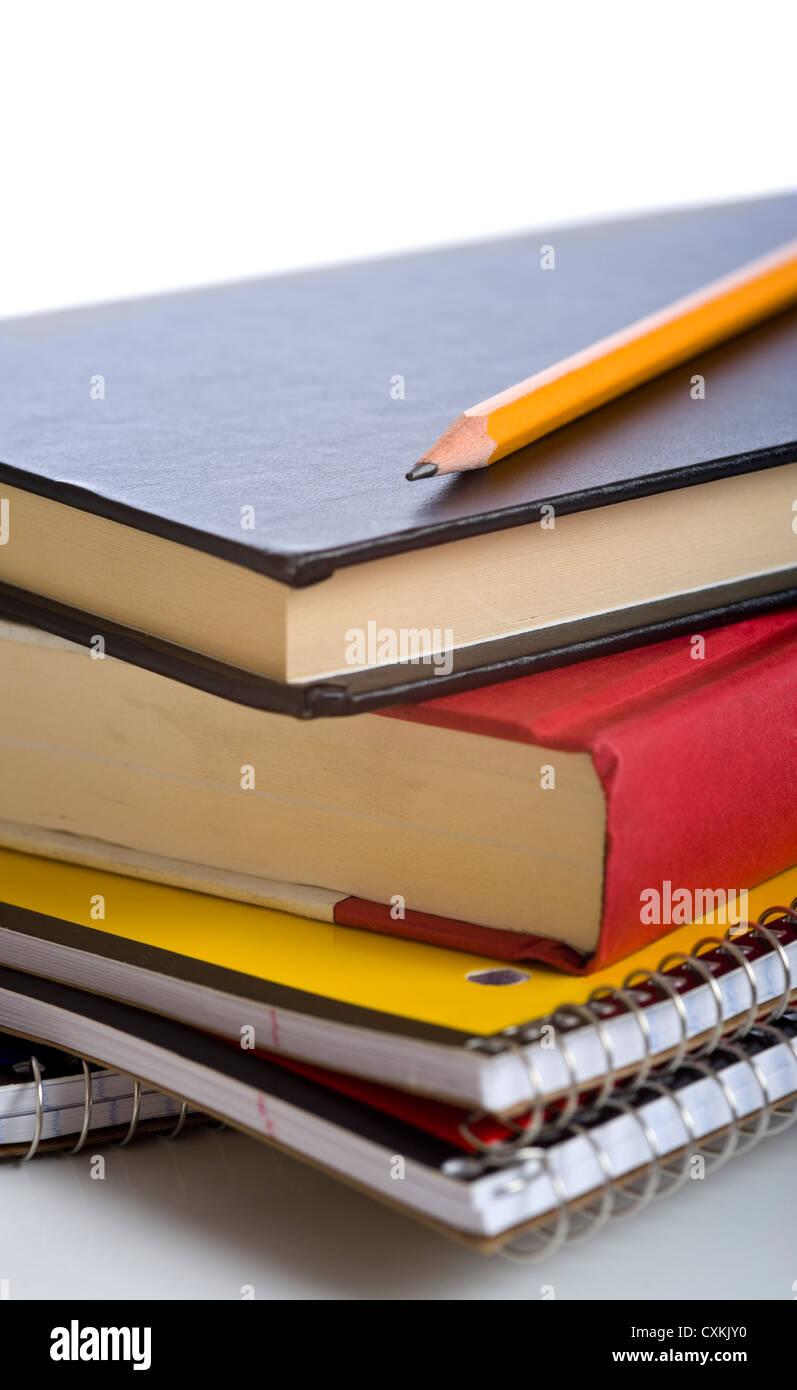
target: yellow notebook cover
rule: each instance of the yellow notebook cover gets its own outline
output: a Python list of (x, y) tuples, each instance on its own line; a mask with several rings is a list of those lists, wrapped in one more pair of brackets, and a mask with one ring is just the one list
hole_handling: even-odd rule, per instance
[[(300, 917), (292, 914), (0, 849), (0, 963), (9, 964), (2, 945), (7, 929), (74, 944), (99, 955), (113, 949), (117, 957), (150, 969), (181, 974), (179, 959), (207, 968), (205, 974), (192, 967), (186, 977), (213, 985), (219, 969), (349, 1006), (482, 1037), (540, 1018), (566, 1003), (581, 1004), (601, 985), (619, 986), (631, 970), (655, 970), (663, 956), (675, 951), (690, 952), (702, 935), (723, 935), (726, 928), (695, 923), (681, 927), (612, 967), (588, 977), (574, 977), (542, 965), (532, 965), (517, 973), (527, 977), (505, 987), (486, 987), (470, 977), (491, 969), (507, 969), (503, 962)], [(786, 905), (797, 896), (797, 866), (751, 889), (747, 900), (750, 921), (772, 904)]]

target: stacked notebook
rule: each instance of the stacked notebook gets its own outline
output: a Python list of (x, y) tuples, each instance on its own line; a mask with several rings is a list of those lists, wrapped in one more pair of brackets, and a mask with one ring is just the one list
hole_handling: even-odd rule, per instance
[(38, 1154), (57, 1150), (77, 1154), (90, 1142), (92, 1148), (103, 1143), (114, 1143), (123, 1148), (136, 1136), (151, 1132), (166, 1138), (176, 1138), (187, 1122), (196, 1123), (204, 1118), (182, 1104), (142, 1083), (89, 1063), (49, 1046), (33, 1048), (9, 1034), (0, 1034), (0, 1157), (19, 1157), (25, 1162)]
[[(790, 311), (482, 471), (409, 487), (403, 472), (460, 404), (515, 380), (761, 254), (793, 235), (797, 198), (787, 197), (561, 232), (556, 276), (541, 276), (533, 238), (0, 324), (2, 378), (10, 384), (0, 417), (0, 671), (0, 1027), (40, 1048), (53, 1045), (130, 1077), (132, 1108), (156, 1091), (175, 1097), (176, 1116), (199, 1110), (291, 1151), (485, 1249), (564, 1238), (687, 1180), (696, 1152), (720, 1161), (794, 1118), (797, 1095), (797, 731), (797, 543), (792, 525), (797, 487), (797, 313)], [(689, 395), (695, 370), (708, 385), (701, 399)]]

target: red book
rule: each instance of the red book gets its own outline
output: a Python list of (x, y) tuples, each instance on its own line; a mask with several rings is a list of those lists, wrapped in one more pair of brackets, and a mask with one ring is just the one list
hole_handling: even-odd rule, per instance
[[(597, 947), (589, 959), (559, 941), (408, 911), (403, 920), (395, 920), (388, 906), (347, 897), (336, 905), (336, 921), (510, 960), (542, 960), (577, 973), (602, 968), (715, 906), (714, 929), (724, 934), (722, 897), (744, 891), (797, 861), (797, 612), (790, 610), (468, 692), (387, 711), (387, 716), (549, 749), (588, 753), (599, 779), (606, 810), (601, 919)], [(534, 922), (534, 902), (529, 903), (529, 922)]]

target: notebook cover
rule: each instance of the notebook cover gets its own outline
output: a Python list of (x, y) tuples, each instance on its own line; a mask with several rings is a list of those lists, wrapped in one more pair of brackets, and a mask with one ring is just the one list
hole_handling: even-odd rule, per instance
[[(536, 964), (523, 980), (507, 986), (482, 986), (467, 977), (500, 964), (500, 960), (354, 929), (82, 867), (0, 850), (0, 929), (66, 945), (89, 955), (102, 955), (203, 988), (212, 989), (317, 1018), (456, 1047), (475, 1037), (488, 1037), (545, 1016), (565, 1004), (583, 1004), (598, 985), (619, 985), (631, 969), (655, 970), (666, 951), (690, 952), (703, 930), (697, 922), (670, 931), (665, 941), (651, 942), (617, 967), (574, 978), (543, 964)], [(772, 904), (787, 903), (797, 895), (797, 867), (751, 890), (748, 909), (753, 918)], [(91, 918), (91, 897), (99, 892), (106, 901), (106, 919)], [(280, 1048), (278, 1024), (272, 1023), (271, 1047)], [(0, 963), (9, 959), (0, 944)]]

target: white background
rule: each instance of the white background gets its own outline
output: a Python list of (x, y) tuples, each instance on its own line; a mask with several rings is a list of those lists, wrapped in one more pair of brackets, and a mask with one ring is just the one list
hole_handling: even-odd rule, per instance
[[(785, 3), (547, 3), (344, 3), (97, 3), (5, 3), (0, 18), (0, 316), (486, 235), (639, 208), (727, 198), (784, 188), (795, 181), (794, 5)], [(112, 1152), (105, 1183), (90, 1183), (85, 1156), (0, 1166), (0, 1195), (6, 1215), (0, 1277), (8, 1279), (11, 1297), (132, 1296), (237, 1298), (242, 1284), (254, 1283), (258, 1297), (538, 1298), (541, 1285), (553, 1282), (560, 1298), (792, 1298), (797, 1272), (793, 1202), (788, 1201), (796, 1145), (795, 1131), (754, 1155), (539, 1270), (483, 1261), (312, 1170), (231, 1133), (191, 1135)]]
[(787, 0), (741, 4), (667, 0), (667, 4), (417, 0), (280, 4), (159, 0), (11, 4), (0, 10), (0, 316), (502, 232), (641, 207), (719, 199), (782, 188), (795, 182), (795, 6)]

